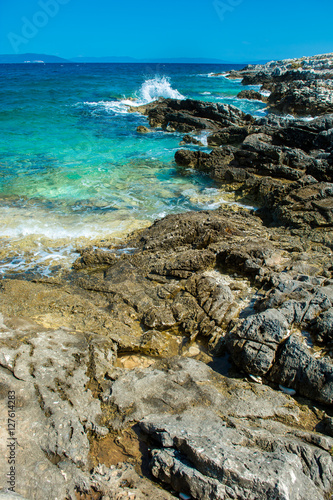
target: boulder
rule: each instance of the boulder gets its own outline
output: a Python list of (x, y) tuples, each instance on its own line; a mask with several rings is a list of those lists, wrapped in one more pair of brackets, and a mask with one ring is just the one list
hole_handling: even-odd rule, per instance
[(269, 375), (270, 379), (285, 386), (294, 388), (299, 394), (326, 404), (333, 405), (333, 364), (325, 359), (318, 359), (313, 356), (305, 345), (301, 344), (293, 334), (281, 347), (277, 356), (273, 367)]
[(237, 96), (237, 98), (242, 99), (257, 100), (265, 102), (267, 102), (267, 98), (264, 95), (257, 91), (251, 89), (249, 90), (242, 90)]
[(150, 132), (150, 129), (149, 128), (142, 125), (141, 125), (137, 127), (137, 132), (141, 134), (146, 134)]
[(226, 344), (235, 364), (247, 372), (254, 375), (266, 375), (273, 365), (278, 347), (290, 334), (286, 318), (278, 311), (274, 309), (267, 309), (266, 311), (249, 317), (238, 327), (227, 336), (226, 340)]

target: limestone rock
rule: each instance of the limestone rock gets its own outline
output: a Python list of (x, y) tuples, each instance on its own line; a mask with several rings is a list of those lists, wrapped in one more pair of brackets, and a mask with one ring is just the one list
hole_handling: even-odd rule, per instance
[(256, 375), (265, 375), (273, 365), (278, 347), (289, 335), (288, 324), (285, 317), (278, 311), (274, 309), (268, 309), (261, 313), (251, 316), (244, 321), (241, 326), (235, 329), (227, 338), (227, 346), (232, 356), (235, 363), (249, 373)]
[(326, 360), (313, 358), (306, 347), (299, 342), (294, 336), (292, 336), (282, 345), (276, 361), (269, 376), (273, 380), (285, 386), (295, 388), (300, 394), (327, 404), (333, 404), (333, 365)]

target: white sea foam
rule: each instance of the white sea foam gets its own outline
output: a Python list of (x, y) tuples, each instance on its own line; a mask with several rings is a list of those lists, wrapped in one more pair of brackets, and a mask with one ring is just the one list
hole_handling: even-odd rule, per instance
[(210, 132), (203, 130), (201, 132), (193, 136), (193, 137), (201, 142), (204, 146), (208, 146), (208, 142), (207, 139)]
[(297, 120), (307, 122), (313, 121), (315, 119), (319, 117), (317, 116), (297, 116), (290, 114), (288, 114), (283, 117), (286, 119), (293, 120)]
[(161, 98), (186, 99), (177, 89), (172, 88), (169, 77), (163, 76), (157, 76), (153, 78), (145, 80), (138, 91), (135, 94), (135, 98), (127, 98), (117, 101), (84, 102), (84, 105), (88, 106), (97, 110), (103, 110), (118, 114), (124, 114), (128, 112), (129, 107), (136, 107), (147, 104)]
[(229, 73), (225, 73), (221, 72), (221, 73), (212, 72), (206, 75), (202, 75), (204, 76), (213, 77), (219, 77), (226, 78), (231, 74)]
[(154, 101), (161, 97), (167, 98), (182, 99), (186, 98), (177, 90), (171, 87), (170, 80), (168, 77), (162, 76), (163, 77), (156, 76), (155, 78), (146, 80), (142, 85), (139, 91), (138, 96), (138, 103), (145, 104)]

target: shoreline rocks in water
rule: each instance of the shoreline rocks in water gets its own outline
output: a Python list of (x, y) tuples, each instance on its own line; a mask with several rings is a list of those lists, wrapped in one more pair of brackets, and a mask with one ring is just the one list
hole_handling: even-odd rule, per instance
[[(5, 422), (8, 416), (8, 390), (15, 391), (17, 427), (17, 492), (25, 498), (37, 500), (118, 499), (122, 498), (167, 500), (182, 497), (197, 499), (326, 499), (333, 493), (333, 342), (332, 333), (333, 289), (333, 178), (332, 113), (307, 121), (271, 114), (258, 120), (230, 106), (195, 101), (165, 99), (140, 108), (151, 126), (191, 134), (206, 129), (211, 153), (200, 150), (195, 138), (186, 134), (183, 143), (193, 149), (181, 149), (174, 156), (179, 167), (204, 171), (243, 201), (251, 199), (260, 207), (256, 210), (229, 207), (169, 216), (129, 236), (120, 246), (84, 249), (70, 272), (50, 278), (2, 279), (0, 289), (0, 344), (1, 417)], [(295, 102), (303, 102), (306, 113), (331, 109), (321, 90), (332, 81), (332, 55), (251, 67), (229, 75), (270, 89), (269, 105), (290, 112)], [(6, 427), (1, 428), (1, 455), (6, 456)], [(1, 461), (1, 478), (7, 477), (7, 463)], [(293, 97), (283, 93), (286, 81)], [(11, 499), (3, 490), (0, 496)]]
[(229, 72), (228, 78), (242, 78), (243, 85), (262, 85), (262, 90), (268, 90), (271, 92), (268, 98), (268, 107), (273, 111), (281, 113), (289, 113), (304, 116), (316, 116), (333, 112), (333, 53), (317, 56), (300, 58), (281, 61), (273, 61), (263, 65), (250, 65), (241, 70)]
[(237, 96), (237, 98), (241, 99), (258, 100), (263, 102), (267, 102), (267, 97), (261, 93), (252, 89), (248, 90), (244, 90), (240, 92)]

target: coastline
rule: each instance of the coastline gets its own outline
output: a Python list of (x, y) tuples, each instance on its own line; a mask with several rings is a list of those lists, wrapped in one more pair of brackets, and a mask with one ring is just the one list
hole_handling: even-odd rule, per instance
[[(185, 144), (199, 131), (206, 130), (212, 153), (188, 149), (177, 150), (175, 158), (179, 168), (202, 170), (235, 194), (239, 202), (255, 201), (260, 210), (223, 208), (168, 216), (137, 232), (115, 247), (83, 249), (72, 269), (57, 277), (1, 280), (1, 383), (16, 394), (20, 452), (17, 459), (17, 492), (27, 499), (91, 499), (96, 492), (103, 498), (155, 498), (165, 500), (179, 496), (199, 499), (266, 498), (324, 499), (332, 494), (333, 460), (333, 275), (333, 204), (332, 93), (326, 93), (332, 82), (333, 55), (250, 67), (230, 75), (272, 92), (267, 98), (272, 111), (314, 116), (310, 121), (272, 113), (257, 120), (233, 107), (192, 100), (163, 99), (138, 109), (148, 118), (149, 126), (186, 134)], [(6, 463), (1, 471), (2, 478), (7, 474)], [(165, 490), (151, 481), (154, 477)], [(112, 457), (120, 457), (121, 466)]]

